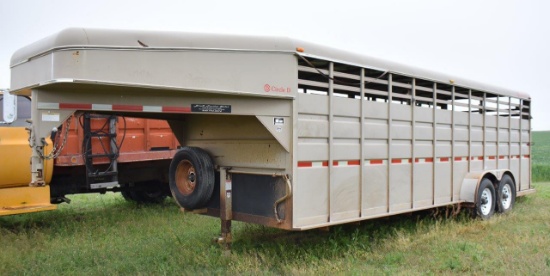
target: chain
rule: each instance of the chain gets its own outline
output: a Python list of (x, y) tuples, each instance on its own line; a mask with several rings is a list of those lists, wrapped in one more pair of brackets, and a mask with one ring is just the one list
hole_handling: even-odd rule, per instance
[(54, 138), (52, 151), (47, 155), (43, 155), (42, 150), (37, 150), (37, 151), (41, 158), (46, 160), (53, 159), (57, 158), (61, 153), (67, 141), (69, 130), (71, 122), (72, 116), (66, 120), (66, 124), (64, 134), (64, 136), (61, 144), (58, 149)]

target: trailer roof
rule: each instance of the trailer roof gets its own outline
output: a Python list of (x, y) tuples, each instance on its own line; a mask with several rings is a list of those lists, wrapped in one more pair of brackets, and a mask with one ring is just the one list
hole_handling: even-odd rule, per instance
[[(333, 48), (286, 37), (255, 36), (177, 32), (122, 30), (102, 29), (68, 28), (20, 49), (13, 54), (11, 61), (11, 68), (35, 58), (58, 50), (79, 48), (83, 49), (94, 48), (164, 50), (204, 49), (215, 50), (223, 50), (283, 52), (294, 53), (368, 68), (372, 68), (448, 84), (452, 81), (454, 85), (476, 90), (526, 99), (530, 99), (529, 94), (471, 80), (461, 78), (395, 62)], [(304, 53), (297, 53), (297, 47), (304, 48)]]

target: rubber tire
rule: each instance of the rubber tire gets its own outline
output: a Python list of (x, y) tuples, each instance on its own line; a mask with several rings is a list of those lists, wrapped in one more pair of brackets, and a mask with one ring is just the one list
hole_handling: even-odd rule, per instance
[[(497, 204), (496, 208), (499, 213), (507, 213), (511, 211), (512, 210), (515, 203), (516, 193), (515, 183), (509, 175), (504, 175), (501, 180), (498, 186), (497, 195)], [(508, 208), (505, 208), (503, 201), (503, 191), (505, 186), (506, 186), (509, 185), (509, 189), (511, 190), (511, 200), (510, 204)]]
[[(164, 202), (168, 195), (165, 187), (166, 183), (155, 181), (138, 182), (131, 190), (127, 188), (122, 190), (121, 193), (125, 200), (135, 202), (141, 204), (158, 204)], [(125, 184), (126, 188), (131, 186), (129, 184)]]
[[(169, 183), (171, 192), (178, 205), (189, 210), (203, 208), (212, 196), (215, 184), (215, 171), (212, 159), (207, 152), (200, 148), (194, 147), (184, 147), (176, 153), (171, 162), (169, 170)], [(185, 161), (189, 161), (195, 170), (195, 186), (190, 194), (183, 194), (178, 188), (176, 180), (176, 175), (179, 164)]]
[[(476, 202), (475, 207), (476, 215), (482, 219), (483, 220), (488, 220), (494, 215), (496, 203), (496, 192), (493, 184), (491, 180), (484, 178), (481, 182), (478, 188), (478, 191), (476, 197)], [(489, 213), (485, 214), (483, 214), (482, 209), (482, 198), (483, 192), (485, 189), (489, 189), (488, 190), (491, 194), (492, 199), (491, 201)]]

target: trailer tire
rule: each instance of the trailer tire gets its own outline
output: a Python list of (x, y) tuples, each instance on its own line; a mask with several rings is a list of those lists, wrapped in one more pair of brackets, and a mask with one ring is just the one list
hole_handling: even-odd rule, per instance
[(194, 147), (185, 147), (176, 153), (171, 162), (169, 172), (169, 181), (171, 193), (178, 204), (183, 208), (192, 210), (204, 207), (213, 194), (215, 179), (215, 173), (213, 161), (206, 151), (200, 148)]
[(484, 178), (479, 185), (477, 194), (475, 207), (476, 211), (476, 215), (483, 220), (488, 220), (494, 215), (496, 203), (496, 194), (495, 189), (491, 180)]
[(513, 179), (508, 175), (504, 175), (499, 183), (497, 193), (497, 211), (500, 213), (506, 213), (512, 210), (515, 202), (516, 194), (515, 185)]

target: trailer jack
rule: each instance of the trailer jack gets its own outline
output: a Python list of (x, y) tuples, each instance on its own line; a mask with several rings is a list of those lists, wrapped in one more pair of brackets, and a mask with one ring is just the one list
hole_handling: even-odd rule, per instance
[(230, 168), (225, 168), (221, 167), (220, 170), (220, 208), (221, 230), (221, 235), (216, 239), (217, 243), (221, 246), (224, 251), (224, 255), (229, 255), (231, 250), (232, 236), (231, 231), (232, 209), (232, 184), (231, 175), (229, 172)]

